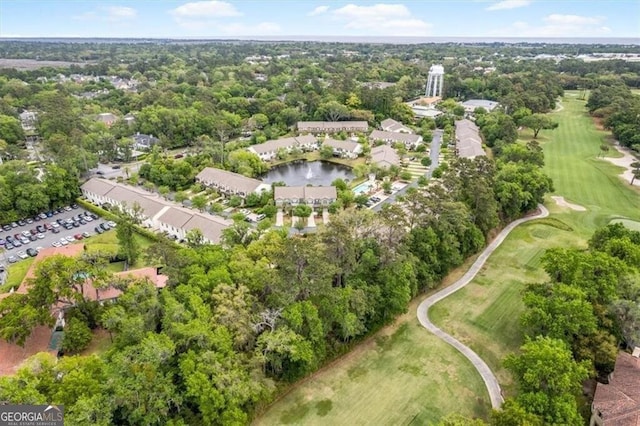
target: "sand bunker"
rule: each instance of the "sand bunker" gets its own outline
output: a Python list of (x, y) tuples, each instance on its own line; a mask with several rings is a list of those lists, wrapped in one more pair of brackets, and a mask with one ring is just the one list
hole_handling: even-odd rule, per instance
[(567, 202), (562, 196), (551, 196), (551, 197), (556, 203), (556, 204), (560, 206), (569, 208), (576, 211), (584, 211), (588, 210), (585, 207)]
[[(618, 166), (625, 168), (625, 171), (619, 175), (622, 178), (628, 183), (630, 183), (632, 179), (632, 173), (631, 162), (640, 161), (630, 154), (628, 149), (615, 145), (614, 148), (623, 155), (623, 157), (617, 158), (604, 157), (605, 160), (610, 162)], [(640, 179), (635, 179), (633, 186), (640, 186)]]

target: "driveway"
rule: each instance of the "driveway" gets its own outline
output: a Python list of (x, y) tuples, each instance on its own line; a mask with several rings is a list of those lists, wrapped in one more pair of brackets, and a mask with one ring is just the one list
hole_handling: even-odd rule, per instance
[(538, 205), (540, 212), (533, 216), (526, 217), (513, 221), (502, 230), (498, 235), (484, 250), (463, 276), (457, 281), (451, 285), (433, 294), (420, 303), (417, 310), (417, 317), (422, 326), (458, 350), (470, 361), (480, 374), (487, 388), (493, 408), (498, 409), (503, 402), (500, 386), (497, 379), (487, 364), (471, 349), (433, 324), (428, 317), (428, 311), (433, 305), (467, 285), (477, 274), (491, 255), (501, 244), (514, 228), (523, 223), (548, 216), (549, 212), (543, 205)]
[[(59, 240), (64, 237), (71, 236), (85, 232), (95, 235), (94, 228), (104, 221), (99, 218), (78, 227), (67, 230), (60, 226), (59, 228), (60, 232), (56, 234), (51, 231), (45, 231), (43, 239), (38, 239), (20, 247), (9, 250), (2, 249), (2, 253), (0, 256), (0, 262), (10, 267), (8, 260), (9, 256), (17, 256), (17, 252), (26, 252), (27, 248), (47, 247), (51, 247), (53, 242)], [(8, 231), (4, 231), (0, 229), (0, 238), (5, 239), (9, 235), (19, 234), (23, 231), (28, 231), (34, 228), (38, 225), (54, 222), (58, 219), (66, 219), (85, 212), (84, 208), (78, 207), (78, 208), (58, 214), (43, 220), (33, 222), (24, 226), (19, 226)]]

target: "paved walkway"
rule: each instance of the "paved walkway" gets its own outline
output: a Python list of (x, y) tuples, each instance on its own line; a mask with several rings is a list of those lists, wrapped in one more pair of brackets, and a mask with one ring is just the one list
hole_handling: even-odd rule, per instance
[(513, 229), (522, 223), (536, 219), (547, 217), (549, 213), (545, 206), (539, 205), (540, 212), (534, 216), (530, 216), (519, 219), (507, 225), (489, 245), (485, 249), (471, 266), (464, 276), (453, 284), (433, 294), (420, 303), (417, 310), (418, 319), (422, 326), (461, 352), (474, 366), (480, 374), (488, 390), (491, 402), (492, 408), (499, 408), (503, 401), (499, 384), (497, 379), (486, 363), (472, 350), (450, 335), (441, 330), (431, 322), (428, 316), (428, 310), (436, 303), (442, 300), (465, 286), (476, 276), (492, 253), (497, 249)]

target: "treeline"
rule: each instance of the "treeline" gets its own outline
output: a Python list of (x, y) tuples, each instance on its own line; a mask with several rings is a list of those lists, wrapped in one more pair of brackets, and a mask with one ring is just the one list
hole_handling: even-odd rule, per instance
[(76, 198), (79, 194), (79, 189), (77, 177), (71, 174), (66, 170), (54, 164), (49, 164), (41, 169), (37, 169), (23, 161), (8, 161), (0, 165), (0, 224), (6, 224), (41, 213), (50, 209), (66, 205)]
[(614, 84), (606, 85), (602, 85), (591, 91), (587, 104), (587, 108), (592, 115), (603, 119), (605, 127), (611, 130), (615, 138), (619, 141), (621, 145), (629, 147), (640, 153), (640, 96), (634, 95), (628, 87), (614, 82)]
[[(114, 336), (113, 349), (102, 357), (65, 357), (59, 362), (40, 354), (14, 376), (0, 379), (0, 400), (27, 403), (43, 402), (64, 403), (67, 419), (74, 424), (245, 424), (257, 408), (271, 400), (278, 383), (292, 382), (312, 372), (406, 310), (411, 299), (425, 289), (435, 287), (447, 273), (485, 245), (487, 233), (500, 223), (500, 219), (522, 214), (543, 197), (527, 186), (532, 182), (501, 171), (512, 164), (521, 172), (515, 155), (502, 154), (497, 168), (489, 158), (456, 161), (437, 183), (408, 191), (401, 205), (386, 205), (378, 215), (369, 210), (345, 210), (333, 216), (330, 224), (319, 233), (289, 237), (285, 231), (270, 231), (258, 238), (239, 222), (224, 232), (223, 245), (200, 245), (197, 239), (180, 248), (162, 241), (151, 246), (146, 253), (148, 263), (163, 265), (170, 285), (158, 293), (149, 283), (117, 284), (126, 291), (116, 304), (101, 306), (87, 300), (77, 287), (77, 269), (94, 270), (97, 287), (113, 280), (96, 258), (71, 260), (55, 257), (39, 265), (33, 285), (39, 290), (0, 300), (0, 335), (6, 339), (22, 342), (35, 324), (51, 321), (48, 307), (53, 301), (71, 300), (75, 335), (83, 336), (78, 319), (87, 327), (102, 326)], [(530, 195), (518, 201), (511, 190)]]

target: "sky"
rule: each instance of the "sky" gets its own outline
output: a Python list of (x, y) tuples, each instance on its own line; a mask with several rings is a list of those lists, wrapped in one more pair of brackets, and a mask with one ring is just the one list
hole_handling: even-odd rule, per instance
[(351, 36), (480, 37), (484, 38), (521, 37), (578, 37), (601, 38), (615, 37), (640, 38), (640, 0), (411, 0), (399, 1), (258, 0), (198, 1), (150, 0), (128, 1), (96, 0), (92, 1), (54, 0), (0, 0), (0, 37), (114, 37), (137, 38), (224, 38), (255, 36), (285, 39), (289, 36)]

